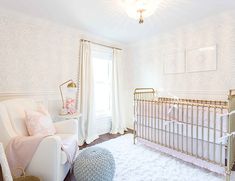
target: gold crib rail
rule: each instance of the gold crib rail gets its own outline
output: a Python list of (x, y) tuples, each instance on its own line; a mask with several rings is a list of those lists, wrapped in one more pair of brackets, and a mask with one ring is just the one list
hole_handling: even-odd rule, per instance
[(170, 101), (181, 102), (194, 103), (198, 104), (197, 103), (201, 104), (210, 105), (219, 105), (228, 106), (228, 101), (223, 101), (207, 100), (187, 99), (179, 99), (169, 98), (163, 97), (159, 97), (158, 100), (161, 101)]
[[(150, 88), (137, 88), (134, 93), (134, 114), (135, 118), (134, 125), (134, 144), (137, 138), (140, 138), (183, 153), (220, 166), (225, 169), (226, 179), (230, 179), (231, 170), (235, 160), (234, 146), (235, 144), (232, 136), (225, 136), (230, 135), (235, 131), (235, 116), (227, 114), (235, 110), (235, 91), (231, 90), (229, 93), (229, 97), (228, 101), (201, 100), (189, 99), (178, 99), (163, 97), (155, 97), (156, 90)], [(224, 137), (228, 138), (228, 141), (218, 143), (218, 139)]]

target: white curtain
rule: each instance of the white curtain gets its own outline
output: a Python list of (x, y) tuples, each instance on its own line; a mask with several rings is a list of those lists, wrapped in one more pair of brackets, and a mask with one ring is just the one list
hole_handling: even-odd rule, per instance
[(119, 76), (120, 64), (122, 60), (122, 51), (120, 50), (114, 49), (113, 51), (113, 55), (112, 74), (112, 124), (111, 133), (114, 134), (119, 133), (123, 134), (126, 129), (126, 125), (123, 119), (120, 102), (120, 91)]
[(91, 57), (91, 48), (90, 43), (85, 41), (81, 41), (80, 48), (80, 89), (80, 99), (78, 99), (79, 106), (79, 110), (80, 110), (82, 114), (81, 123), (78, 125), (82, 126), (79, 128), (81, 133), (83, 133), (78, 137), (81, 137), (79, 141), (80, 145), (85, 142), (88, 144), (98, 138), (98, 136), (96, 132), (95, 125), (94, 120), (95, 122), (95, 116), (94, 95), (94, 84), (93, 71), (93, 67)]

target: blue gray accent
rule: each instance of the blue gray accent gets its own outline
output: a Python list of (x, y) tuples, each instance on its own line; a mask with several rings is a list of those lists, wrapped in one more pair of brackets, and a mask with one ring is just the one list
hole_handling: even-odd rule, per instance
[(77, 181), (112, 181), (115, 173), (115, 161), (111, 152), (106, 149), (98, 147), (91, 147), (82, 151), (78, 156), (75, 161), (73, 171), (74, 169), (74, 175)]

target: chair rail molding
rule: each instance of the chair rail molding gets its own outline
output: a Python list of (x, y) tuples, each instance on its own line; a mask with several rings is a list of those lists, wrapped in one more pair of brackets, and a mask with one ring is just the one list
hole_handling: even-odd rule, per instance
[(23, 92), (23, 91), (21, 92), (0, 92), (0, 100), (8, 99), (13, 98), (31, 97), (37, 98), (38, 97), (42, 97), (46, 98), (50, 100), (56, 100), (60, 98), (59, 91), (48, 91), (32, 92), (25, 92), (27, 91)]
[(182, 98), (196, 98), (209, 99), (224, 100), (226, 99), (227, 101), (227, 97), (229, 90), (230, 89), (226, 90), (166, 90), (158, 93), (161, 95), (166, 96), (178, 96)]

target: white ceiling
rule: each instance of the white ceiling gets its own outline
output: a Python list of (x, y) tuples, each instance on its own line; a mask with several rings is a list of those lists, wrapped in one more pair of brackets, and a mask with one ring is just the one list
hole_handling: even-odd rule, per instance
[(137, 20), (132, 19), (128, 17), (120, 3), (123, 0), (0, 0), (0, 7), (18, 11), (33, 16), (47, 19), (78, 28), (83, 31), (87, 31), (99, 36), (123, 43), (129, 43), (164, 32), (181, 25), (215, 14), (228, 10), (235, 9), (235, 0), (160, 0), (162, 5), (157, 8), (156, 12), (153, 16), (146, 18), (144, 24), (140, 25)]

